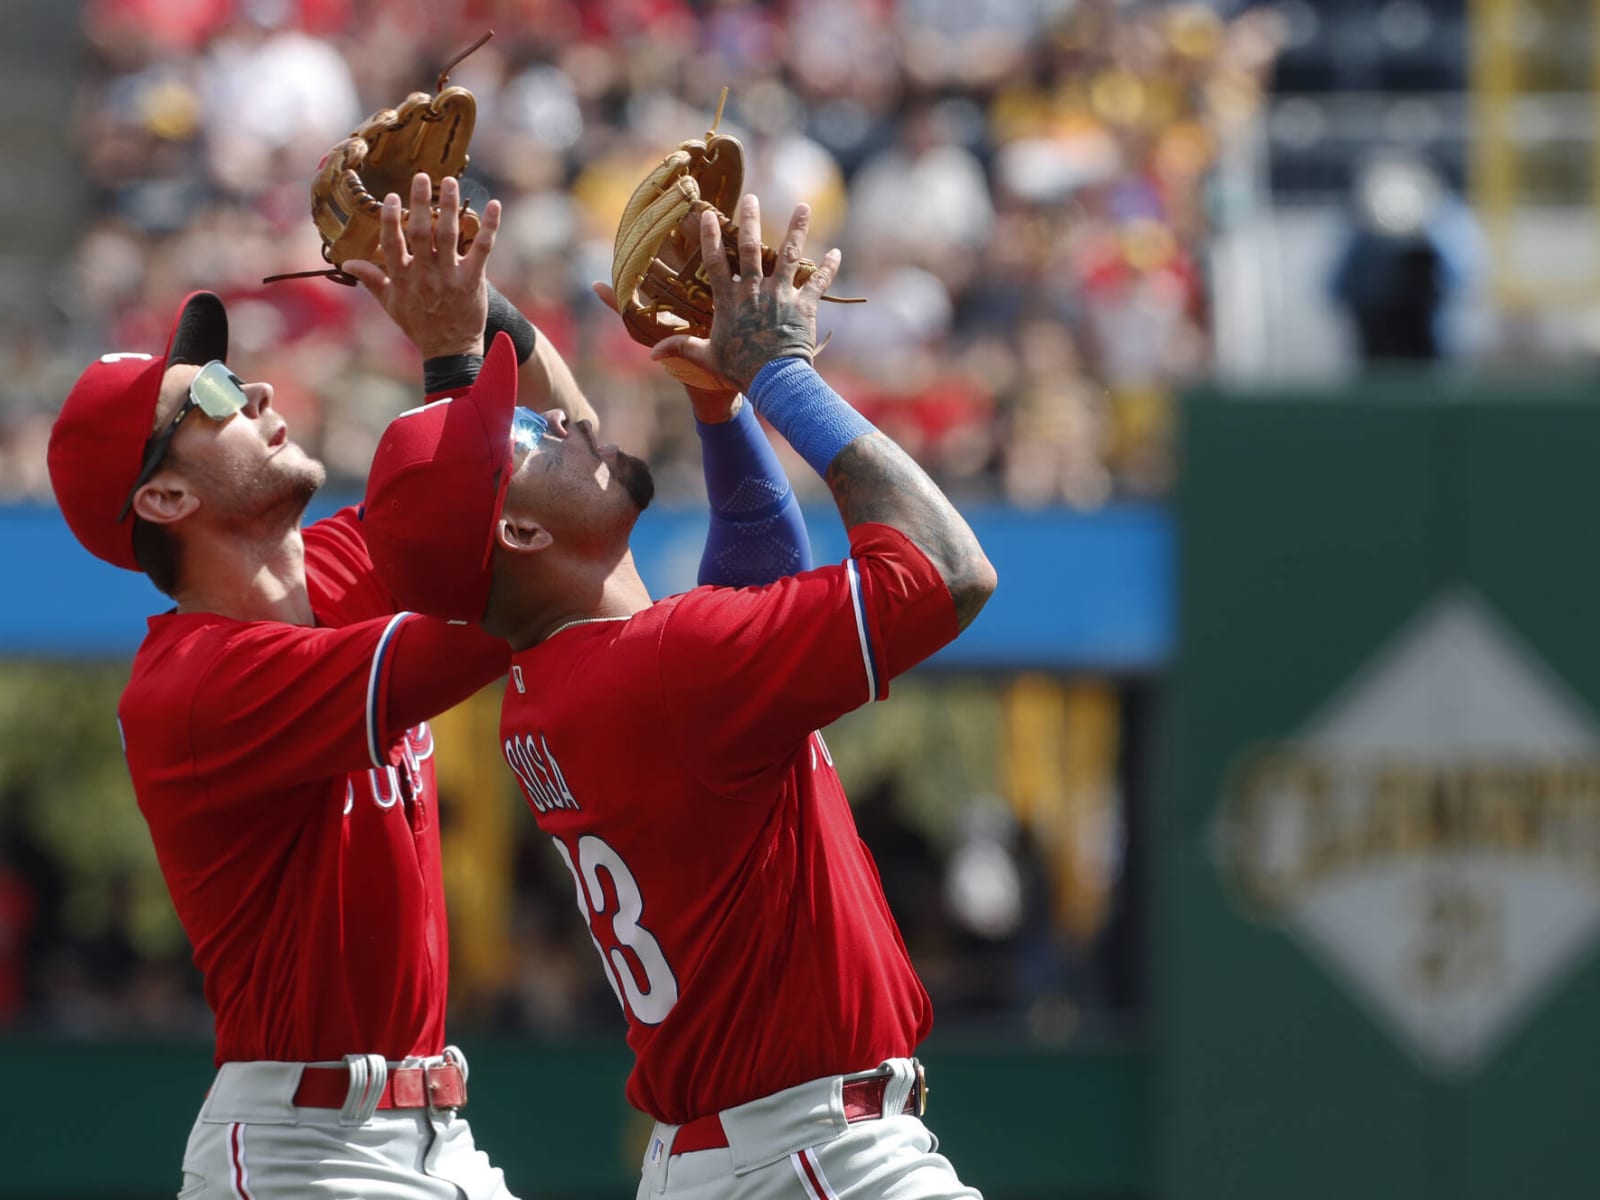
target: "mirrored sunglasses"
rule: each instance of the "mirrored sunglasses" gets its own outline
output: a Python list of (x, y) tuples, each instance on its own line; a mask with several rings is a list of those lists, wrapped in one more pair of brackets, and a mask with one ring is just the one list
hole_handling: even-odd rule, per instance
[(517, 406), (514, 411), (511, 429), (511, 440), (513, 456), (525, 454), (536, 448), (550, 428), (549, 422), (540, 414), (525, 406)]
[[(189, 385), (189, 397), (183, 408), (197, 407), (214, 421), (224, 421), (242, 410), (248, 402), (243, 381), (219, 360), (212, 360), (198, 372)], [(184, 414), (182, 409), (173, 422), (174, 427)]]
[(214, 421), (223, 422), (239, 412), (248, 404), (243, 381), (218, 359), (204, 365), (191, 381), (186, 399), (166, 427), (147, 441), (141, 470), (126, 498), (118, 519), (125, 520), (131, 510), (136, 493), (153, 475), (162, 461), (179, 426), (188, 414), (197, 409)]

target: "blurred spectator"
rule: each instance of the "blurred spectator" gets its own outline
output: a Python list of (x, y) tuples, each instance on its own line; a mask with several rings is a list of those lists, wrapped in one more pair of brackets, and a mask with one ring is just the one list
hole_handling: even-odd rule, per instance
[(232, 193), (251, 197), (283, 178), (304, 177), (330, 145), (348, 134), (364, 115), (347, 62), (334, 45), (291, 26), (291, 0), (241, 0), (233, 24), (211, 41), (199, 65), (199, 87), (209, 164), (214, 179)]
[(1422, 158), (1390, 150), (1371, 155), (1355, 176), (1350, 205), (1350, 232), (1331, 279), (1331, 290), (1354, 324), (1362, 358), (1368, 364), (1410, 360), (1428, 361), (1447, 356), (1457, 347), (1458, 322), (1449, 321), (1456, 300), (1471, 289), (1480, 259), (1479, 233), (1469, 210), (1452, 194), (1436, 170)]
[(1106, 463), (1109, 435), (1106, 395), (1082, 376), (1077, 346), (1065, 326), (1036, 318), (1022, 329), (1018, 377), (1007, 398), (1009, 427), (1002, 473), (1002, 487), (1007, 498), (1023, 508), (1061, 502), (1090, 511), (1104, 503), (1112, 489), (1111, 475)]
[(979, 90), (996, 84), (1019, 65), (1030, 42), (1036, 37), (1050, 9), (1064, 6), (1039, 0), (899, 0), (895, 7), (897, 28), (902, 42), (905, 71), (915, 83), (927, 86)]
[(894, 143), (867, 160), (852, 182), (848, 245), (875, 266), (879, 260), (916, 265), (934, 273), (952, 292), (963, 287), (974, 270), (974, 260), (988, 242), (994, 219), (993, 205), (984, 169), (976, 154), (961, 142), (961, 110), (920, 100), (905, 112)]
[(959, 837), (945, 865), (941, 895), (956, 935), (955, 949), (963, 966), (957, 978), (950, 981), (945, 1003), (965, 1011), (1022, 1017), (1043, 997), (1052, 997), (1064, 991), (1068, 965), (1057, 947), (1051, 919), (1051, 881), (1036, 843), (1003, 800), (990, 796), (973, 798), (963, 814)]

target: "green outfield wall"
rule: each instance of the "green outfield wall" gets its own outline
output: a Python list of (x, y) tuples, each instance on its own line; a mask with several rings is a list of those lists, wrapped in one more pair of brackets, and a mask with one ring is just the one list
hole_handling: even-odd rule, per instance
[(1186, 407), (1179, 509), (1179, 648), (1169, 691), (1155, 836), (1151, 1080), (1155, 1190), (1162, 1198), (1471, 1200), (1600, 1194), (1592, 1117), (1600, 1108), (1600, 976), (1593, 951), (1600, 924), (1600, 499), (1600, 406), (1587, 379), (1533, 387), (1524, 379), (1421, 377), (1371, 383), (1357, 393), (1194, 396)]

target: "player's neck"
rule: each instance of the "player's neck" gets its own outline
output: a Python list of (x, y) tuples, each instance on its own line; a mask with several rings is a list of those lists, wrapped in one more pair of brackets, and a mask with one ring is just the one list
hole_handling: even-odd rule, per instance
[(179, 612), (214, 612), (240, 621), (274, 621), (305, 626), (316, 623), (306, 584), (303, 540), (298, 525), (275, 539), (255, 540), (203, 534), (184, 545), (183, 583), (176, 596)]
[[(566, 565), (555, 579), (548, 570), (540, 577), (526, 577), (504, 599), (505, 614), (485, 623), (491, 632), (504, 637), (514, 651), (522, 651), (540, 642), (562, 628), (575, 623), (627, 617), (650, 606), (653, 601), (635, 565), (630, 551), (603, 572)], [(498, 606), (491, 602), (491, 618)]]

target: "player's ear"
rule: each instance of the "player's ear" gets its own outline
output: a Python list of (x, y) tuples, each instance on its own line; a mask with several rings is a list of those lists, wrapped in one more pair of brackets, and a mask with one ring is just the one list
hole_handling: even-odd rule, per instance
[(510, 552), (520, 554), (535, 553), (544, 549), (554, 542), (549, 531), (529, 517), (504, 514), (497, 523), (495, 535), (498, 545)]
[(174, 524), (200, 508), (200, 500), (188, 486), (183, 477), (174, 471), (161, 470), (135, 492), (132, 512), (145, 521), (156, 524)]

